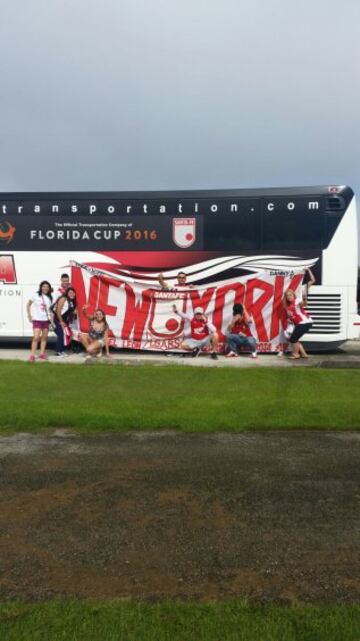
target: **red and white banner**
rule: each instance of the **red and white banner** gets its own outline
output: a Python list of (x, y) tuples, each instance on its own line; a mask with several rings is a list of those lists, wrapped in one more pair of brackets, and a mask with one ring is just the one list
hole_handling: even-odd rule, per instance
[[(175, 287), (165, 291), (161, 289), (157, 281), (158, 274), (133, 272), (125, 270), (116, 275), (77, 263), (72, 263), (72, 284), (76, 290), (80, 320), (80, 332), (88, 331), (88, 322), (81, 314), (82, 305), (89, 304), (88, 313), (92, 314), (98, 307), (104, 311), (109, 325), (112, 345), (120, 348), (165, 351), (180, 351), (180, 344), (189, 334), (189, 324), (174, 313), (172, 307), (175, 302), (178, 309), (191, 315), (196, 307), (202, 307), (209, 320), (215, 325), (219, 336), (219, 351), (225, 351), (227, 327), (232, 317), (232, 308), (235, 303), (242, 303), (252, 317), (251, 331), (257, 341), (259, 352), (277, 351), (284, 348), (287, 342), (283, 332), (287, 322), (282, 300), (285, 290), (289, 287), (299, 294), (303, 277), (303, 270), (269, 270), (250, 275), (220, 280), (200, 285), (193, 284), (188, 289), (177, 291)], [(212, 277), (224, 276), (226, 270), (219, 264), (214, 267), (213, 261), (211, 271), (207, 263), (201, 274), (215, 271)]]

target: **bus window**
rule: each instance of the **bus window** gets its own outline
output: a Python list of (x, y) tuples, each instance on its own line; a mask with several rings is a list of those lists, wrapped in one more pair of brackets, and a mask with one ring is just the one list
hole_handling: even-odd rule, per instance
[(261, 224), (260, 211), (250, 213), (227, 213), (222, 215), (220, 220), (217, 216), (212, 217), (208, 216), (206, 220), (204, 244), (207, 250), (224, 251), (235, 253), (243, 253), (246, 251), (257, 252), (260, 250), (261, 230)]
[(263, 251), (270, 251), (274, 249), (282, 250), (311, 249), (320, 249), (323, 245), (323, 214), (299, 210), (290, 212), (263, 212), (262, 247)]

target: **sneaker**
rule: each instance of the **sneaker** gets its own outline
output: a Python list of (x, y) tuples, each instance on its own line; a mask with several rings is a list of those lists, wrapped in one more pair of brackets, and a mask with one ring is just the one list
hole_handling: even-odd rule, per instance
[(47, 355), (45, 354), (40, 354), (38, 358), (39, 358), (39, 360), (47, 361), (48, 359)]
[(218, 360), (218, 356), (216, 352), (212, 352), (211, 354), (211, 358), (214, 360)]
[(192, 351), (191, 357), (192, 356), (194, 358), (198, 356), (201, 350), (199, 347), (198, 348), (194, 348)]
[(230, 351), (227, 355), (226, 353), (226, 358), (235, 358), (239, 356), (238, 354), (233, 351)]
[(64, 358), (66, 356), (64, 352), (59, 352), (61, 353), (56, 352), (58, 353), (55, 353), (55, 356), (60, 358)]
[(253, 359), (257, 359), (257, 354), (256, 352), (252, 352), (251, 354), (251, 358)]
[(35, 362), (36, 358), (35, 356), (31, 354), (28, 359), (29, 362)]

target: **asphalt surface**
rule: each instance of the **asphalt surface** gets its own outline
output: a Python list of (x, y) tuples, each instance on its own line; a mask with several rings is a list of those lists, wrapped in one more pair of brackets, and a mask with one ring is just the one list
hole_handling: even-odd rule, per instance
[(131, 433), (123, 435), (80, 436), (64, 430), (45, 435), (18, 434), (0, 437), (0, 599), (20, 599), (41, 600), (54, 597), (159, 599), (168, 598), (216, 599), (242, 597), (261, 602), (291, 603), (358, 602), (360, 595), (359, 536), (360, 514), (360, 433), (299, 432), (190, 435), (171, 433)]

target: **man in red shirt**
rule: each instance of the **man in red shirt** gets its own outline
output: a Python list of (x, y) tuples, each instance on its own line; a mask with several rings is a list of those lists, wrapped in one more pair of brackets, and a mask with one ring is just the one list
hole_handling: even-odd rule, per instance
[(231, 322), (228, 327), (227, 342), (230, 348), (227, 358), (233, 358), (239, 356), (238, 349), (240, 347), (246, 347), (250, 349), (252, 358), (257, 358), (256, 339), (253, 337), (249, 326), (252, 322), (251, 318), (244, 306), (240, 304), (235, 304), (233, 307), (233, 317)]
[(190, 322), (190, 337), (185, 339), (180, 348), (192, 352), (192, 356), (195, 357), (199, 354), (204, 347), (210, 345), (212, 349), (211, 354), (212, 359), (217, 360), (218, 358), (216, 351), (218, 341), (218, 337), (215, 326), (210, 322), (208, 320), (201, 307), (196, 307), (194, 310), (194, 316), (178, 311), (176, 305), (173, 305), (173, 311), (182, 318)]

